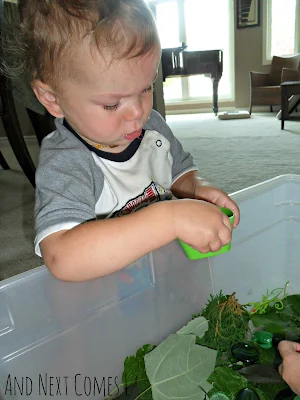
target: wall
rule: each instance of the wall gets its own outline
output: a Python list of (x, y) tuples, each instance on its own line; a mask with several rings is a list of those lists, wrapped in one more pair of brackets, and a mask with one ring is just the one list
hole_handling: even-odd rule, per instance
[[(235, 29), (235, 104), (236, 108), (244, 108), (248, 109), (250, 100), (249, 72), (252, 71), (265, 72), (269, 72), (269, 66), (262, 64), (263, 36), (262, 0), (261, 3), (261, 25), (258, 27), (254, 27), (239, 29)], [(236, 26), (236, 19), (235, 24)]]
[[(234, 19), (235, 28), (234, 32), (235, 74), (235, 102), (223, 102), (219, 101), (219, 109), (222, 110), (232, 107), (238, 108), (249, 109), (250, 97), (249, 71), (268, 72), (270, 66), (262, 64), (263, 38), (263, 20), (262, 16), (263, 6), (263, 0), (261, 2), (261, 21), (260, 26), (240, 29), (237, 29), (236, 24), (236, 0), (234, 0), (234, 8), (235, 12)], [(175, 103), (166, 105), (167, 114), (172, 114), (180, 112), (210, 112), (212, 105), (211, 103), (205, 103), (191, 102), (184, 105), (178, 105)]]
[[(232, 107), (248, 109), (249, 105), (250, 92), (249, 83), (249, 71), (267, 72), (270, 67), (262, 65), (263, 20), (262, 15), (262, 5), (263, 1), (261, 1), (261, 25), (258, 27), (253, 27), (241, 29), (236, 29), (236, 17), (235, 20), (235, 103), (219, 103), (219, 108), (221, 110), (227, 107)], [(24, 135), (28, 135), (32, 134), (32, 128), (25, 110), (17, 103), (17, 110)], [(180, 107), (181, 112), (190, 112), (209, 111), (212, 107), (212, 103), (202, 104), (191, 103)], [(159, 99), (159, 97), (162, 93), (162, 89), (156, 86), (156, 100), (158, 109), (162, 109), (164, 106), (163, 100)], [(173, 105), (175, 106), (166, 106), (167, 113), (178, 113), (179, 106)], [(0, 136), (4, 136), (5, 134), (1, 123), (0, 126)]]

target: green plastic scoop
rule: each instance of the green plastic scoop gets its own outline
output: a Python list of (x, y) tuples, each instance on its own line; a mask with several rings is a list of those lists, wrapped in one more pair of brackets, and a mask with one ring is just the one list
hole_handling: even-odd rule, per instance
[[(231, 248), (231, 243), (229, 243), (221, 248), (219, 251), (214, 252), (202, 253), (188, 245), (184, 243), (180, 240), (178, 238), (178, 240), (186, 255), (189, 259), (193, 260), (211, 257), (214, 256), (228, 252)], [(228, 216), (231, 223), (233, 226), (234, 220), (234, 215), (232, 211), (226, 208), (220, 207), (221, 211)]]

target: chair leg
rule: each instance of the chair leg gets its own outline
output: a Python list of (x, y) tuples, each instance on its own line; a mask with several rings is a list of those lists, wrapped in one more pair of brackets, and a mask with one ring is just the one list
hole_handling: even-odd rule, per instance
[(271, 104), (270, 108), (270, 112), (273, 112), (273, 108)]
[(13, 151), (24, 173), (27, 177), (34, 188), (35, 186), (35, 167), (28, 150), (26, 144), (24, 140), (23, 134), (20, 129), (18, 121), (14, 120), (8, 116), (6, 117), (2, 117), (3, 124), (9, 141)]
[(290, 114), (295, 111), (297, 112), (298, 109), (296, 108), (298, 107), (300, 103), (300, 99), (299, 99), (289, 112), (289, 114)]
[(36, 169), (29, 152), (24, 139), (23, 134), (21, 130), (16, 111), (10, 81), (2, 76), (0, 76), (0, 92), (3, 103), (4, 111), (1, 116), (4, 128), (9, 141), (13, 151), (23, 171), (32, 185), (35, 188), (35, 173)]
[(27, 108), (27, 112), (36, 135), (39, 145), (41, 145), (41, 143), (44, 137), (55, 130), (55, 125), (53, 116), (47, 112), (45, 115), (41, 115)]
[(5, 159), (1, 151), (0, 152), (0, 163), (1, 167), (5, 170), (9, 170), (10, 168)]
[(251, 115), (252, 111), (252, 103), (250, 106), (249, 114)]

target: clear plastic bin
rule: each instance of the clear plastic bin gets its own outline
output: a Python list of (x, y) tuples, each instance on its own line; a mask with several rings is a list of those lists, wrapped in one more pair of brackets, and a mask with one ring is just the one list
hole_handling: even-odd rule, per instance
[(241, 208), (241, 223), (234, 232), (231, 251), (210, 259), (189, 261), (176, 241), (148, 255), (129, 267), (111, 276), (84, 283), (66, 283), (55, 280), (44, 267), (38, 268), (4, 281), (0, 282), (0, 398), (7, 399), (77, 399), (103, 399), (121, 382), (124, 359), (146, 343), (157, 344), (190, 320), (192, 314), (200, 312), (210, 295), (221, 290), (226, 294), (236, 293), (238, 300), (243, 303), (259, 299), (268, 288), (282, 287), (289, 280), (288, 294), (299, 293), (300, 283), (299, 263), (300, 255), (300, 176), (284, 175), (243, 190), (231, 195)]

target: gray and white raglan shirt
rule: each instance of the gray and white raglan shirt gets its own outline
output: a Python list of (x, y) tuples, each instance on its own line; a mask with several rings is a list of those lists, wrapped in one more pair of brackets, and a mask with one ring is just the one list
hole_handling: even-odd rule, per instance
[(89, 220), (117, 217), (131, 213), (155, 202), (172, 199), (171, 187), (173, 183), (185, 173), (197, 169), (190, 154), (184, 151), (180, 143), (173, 134), (163, 118), (154, 109), (144, 127), (141, 137), (135, 140), (121, 153), (109, 153), (98, 150), (86, 143), (68, 124), (64, 119), (56, 119), (56, 130), (43, 139), (41, 148), (38, 168), (36, 174), (36, 192), (35, 215), (36, 230), (35, 247), (36, 254), (41, 256), (39, 244), (44, 238), (53, 233), (62, 230), (70, 229)]

